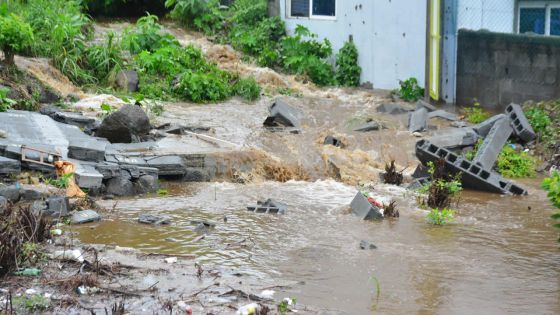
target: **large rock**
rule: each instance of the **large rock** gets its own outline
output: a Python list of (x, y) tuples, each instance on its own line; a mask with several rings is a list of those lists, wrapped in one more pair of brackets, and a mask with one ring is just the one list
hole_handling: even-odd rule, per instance
[(52, 196), (47, 199), (46, 204), (47, 204), (47, 208), (46, 213), (51, 216), (57, 217), (60, 216), (64, 216), (68, 215), (70, 207), (69, 200), (67, 197), (61, 196)]
[(139, 79), (138, 74), (137, 72), (133, 70), (128, 70), (130, 71), (121, 71), (117, 74), (116, 81), (117, 86), (121, 89), (130, 92), (134, 92), (138, 91), (139, 87)]
[(112, 143), (130, 143), (134, 140), (138, 140), (143, 136), (147, 135), (151, 128), (148, 116), (139, 106), (126, 104), (117, 111), (111, 114), (105, 118), (99, 127), (96, 132), (96, 136), (106, 138)]
[(138, 222), (143, 224), (162, 225), (166, 225), (171, 224), (171, 218), (167, 216), (155, 215), (145, 214), (141, 214), (138, 219)]
[(17, 160), (7, 158), (3, 157), (0, 156), (0, 174), (6, 175), (9, 174), (19, 173), (21, 170), (21, 162)]
[(92, 210), (82, 210), (84, 211), (79, 211), (74, 213), (71, 218), (71, 223), (74, 224), (81, 224), (100, 221), (101, 220), (101, 216), (96, 212)]
[(135, 189), (133, 184), (128, 178), (124, 177), (117, 177), (111, 179), (107, 181), (106, 186), (106, 193), (117, 196), (131, 196), (135, 195)]
[(0, 186), (0, 196), (1, 196), (5, 198), (9, 201), (13, 203), (15, 203), (20, 200), (21, 188), (16, 186), (17, 185), (12, 185), (10, 186)]
[(150, 175), (142, 175), (144, 176), (140, 176), (136, 182), (134, 182), (134, 187), (137, 194), (141, 194), (155, 192), (157, 191), (159, 187), (158, 182), (158, 178)]

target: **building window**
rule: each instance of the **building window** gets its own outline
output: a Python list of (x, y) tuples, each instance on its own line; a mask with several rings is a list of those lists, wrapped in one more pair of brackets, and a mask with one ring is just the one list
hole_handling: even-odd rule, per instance
[(334, 19), (336, 16), (336, 0), (288, 0), (287, 3), (288, 7), (286, 12), (289, 12), (289, 17), (303, 17), (325, 19)]
[(553, 35), (560, 36), (560, 1), (520, 1), (519, 4), (518, 27), (518, 31), (520, 34), (529, 33), (544, 35)]

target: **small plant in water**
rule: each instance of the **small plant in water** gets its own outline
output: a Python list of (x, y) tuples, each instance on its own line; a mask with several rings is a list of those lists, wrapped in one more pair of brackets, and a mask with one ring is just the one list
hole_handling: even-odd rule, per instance
[(446, 208), (440, 210), (434, 207), (426, 217), (429, 223), (440, 226), (445, 225), (454, 221), (454, 211), (450, 209)]
[(482, 109), (480, 106), (480, 104), (477, 99), (474, 99), (473, 106), (465, 109), (466, 117), (467, 121), (471, 123), (476, 124), (480, 123), (486, 120), (490, 117), (490, 114)]
[(163, 196), (167, 196), (169, 193), (167, 189), (160, 189), (157, 191), (158, 195)]
[(402, 184), (403, 180), (403, 175), (402, 171), (397, 171), (396, 167), (395, 162), (393, 159), (390, 164), (386, 164), (385, 167), (385, 172), (383, 175), (384, 183), (396, 185), (398, 186)]
[(445, 169), (445, 160), (439, 160), (434, 163), (428, 163), (429, 170), (428, 171), (431, 176), (430, 184), (425, 189), (428, 194), (428, 199), (423, 201), (423, 204), (431, 208), (443, 209), (449, 207), (454, 199), (458, 198), (459, 194), (462, 190), (462, 185), (460, 181), (461, 175), (460, 173), (452, 177), (448, 175)]
[(297, 302), (297, 300), (292, 298), (284, 298), (277, 306), (278, 312), (283, 315), (284, 315), (289, 312), (290, 312), (290, 306), (295, 306)]
[[(542, 184), (543, 190), (547, 191), (547, 195), (550, 200), (555, 207), (560, 208), (560, 172), (554, 171), (550, 177), (545, 179)], [(560, 213), (556, 213), (550, 217), (556, 222), (553, 226), (556, 228), (560, 229)], [(560, 243), (560, 238), (558, 240)]]

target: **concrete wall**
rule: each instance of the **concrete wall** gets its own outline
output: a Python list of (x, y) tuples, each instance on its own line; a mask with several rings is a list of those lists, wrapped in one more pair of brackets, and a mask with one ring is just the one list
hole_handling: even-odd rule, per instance
[(468, 31), (463, 30), (459, 32), (457, 78), (457, 104), (472, 104), (473, 98), (477, 98), (483, 107), (500, 109), (512, 102), (521, 103), (530, 100), (537, 101), (556, 98), (560, 98), (560, 37), (553, 37)]
[(303, 18), (291, 18), (286, 15), (286, 0), (280, 0), (280, 15), (285, 21), (290, 34), (298, 24), (305, 26), (322, 38), (328, 38), (332, 43), (335, 54), (351, 36), (359, 51), (359, 63), (362, 68), (362, 77), (360, 81), (372, 83), (374, 88), (391, 89), (398, 87), (398, 81), (412, 77), (416, 77), (423, 86), (425, 78), (426, 46), (426, 27), (427, 21), (425, 0), (337, 0), (337, 16), (335, 20), (327, 20)]
[(515, 8), (516, 0), (458, 0), (458, 29), (480, 30), (483, 29), (496, 32), (514, 33), (515, 14)]

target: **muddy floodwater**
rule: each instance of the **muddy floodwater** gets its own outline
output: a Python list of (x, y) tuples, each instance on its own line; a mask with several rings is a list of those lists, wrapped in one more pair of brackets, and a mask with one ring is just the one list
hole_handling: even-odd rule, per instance
[[(398, 201), (401, 218), (376, 222), (363, 222), (349, 213), (348, 205), (357, 190), (353, 187), (330, 180), (313, 182), (266, 183), (243, 185), (227, 183), (189, 184), (171, 185), (169, 197), (117, 201), (114, 215), (99, 224), (77, 228), (81, 241), (139, 248), (147, 253), (196, 254), (202, 264), (234, 267), (258, 278), (292, 281), (299, 283), (281, 294), (298, 298), (299, 303), (314, 305), (348, 314), (376, 313), (371, 309), (374, 303), (379, 314), (560, 314), (559, 270), (560, 254), (548, 217), (551, 210), (545, 201), (545, 195), (537, 189), (537, 181), (526, 182), (532, 193), (526, 197), (512, 197), (468, 192), (464, 193), (456, 223), (445, 227), (433, 227), (425, 223), (423, 210), (416, 208), (413, 195), (398, 187), (378, 185), (375, 191), (380, 196), (390, 196)], [(254, 214), (244, 208), (268, 196), (289, 204), (289, 209), (285, 215)], [(173, 225), (154, 227), (140, 225), (135, 221), (140, 213), (166, 214), (173, 218)], [(196, 220), (214, 221), (217, 225), (205, 238), (197, 241)], [(360, 250), (360, 240), (370, 241), (379, 248), (373, 250)], [(380, 298), (375, 301), (377, 280), (380, 285)], [(106, 203), (107, 208), (115, 206), (112, 201)]]

